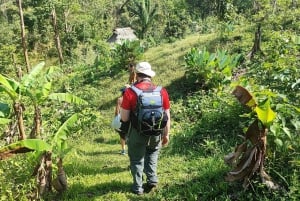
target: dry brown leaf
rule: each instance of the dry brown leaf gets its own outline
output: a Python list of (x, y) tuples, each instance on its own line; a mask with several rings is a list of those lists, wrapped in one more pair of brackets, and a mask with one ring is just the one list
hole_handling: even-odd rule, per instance
[(228, 155), (224, 156), (224, 162), (228, 165), (233, 165), (234, 163), (235, 156), (235, 152), (231, 152), (233, 153), (229, 153)]
[(229, 173), (233, 175), (239, 174), (241, 172), (245, 169), (250, 166), (251, 162), (251, 161), (255, 161), (255, 157), (254, 157), (257, 151), (257, 146), (256, 148), (255, 146), (250, 149), (250, 153), (248, 157), (248, 155), (243, 157), (244, 159), (243, 161), (242, 159), (238, 166), (234, 171), (230, 171)]
[(235, 166), (237, 162), (236, 161), (238, 160), (242, 153), (244, 153), (247, 149), (247, 143), (245, 142), (241, 144), (236, 147), (235, 152), (231, 153), (230, 153), (224, 157), (224, 161), (227, 165), (234, 166)]
[(239, 101), (241, 104), (245, 105), (253, 98), (251, 94), (247, 91), (249, 90), (247, 90), (241, 86), (236, 86), (236, 87), (232, 93)]
[(255, 157), (255, 161), (256, 161), (251, 172), (251, 176), (257, 171), (261, 164), (262, 158), (262, 154), (261, 150), (258, 149), (257, 153)]
[[(251, 149), (249, 148), (245, 153), (241, 159), (238, 165), (234, 170), (230, 171), (226, 177), (225, 178), (226, 181), (230, 181), (230, 182), (238, 180), (242, 180), (243, 179), (250, 174), (252, 169), (250, 168), (252, 167), (248, 166), (244, 165), (248, 163), (249, 156), (250, 157), (251, 157), (251, 153), (256, 149), (251, 148)], [(254, 157), (251, 158), (254, 159)]]
[(233, 175), (229, 173), (228, 174), (225, 178), (225, 180), (230, 182), (235, 181), (241, 180), (245, 178), (251, 171), (251, 170), (249, 167), (245, 169), (238, 174)]
[(262, 183), (264, 183), (268, 188), (272, 190), (276, 190), (280, 189), (280, 187), (277, 183), (273, 182), (270, 176), (265, 172), (263, 168), (261, 168), (260, 172), (261, 180), (262, 178)]

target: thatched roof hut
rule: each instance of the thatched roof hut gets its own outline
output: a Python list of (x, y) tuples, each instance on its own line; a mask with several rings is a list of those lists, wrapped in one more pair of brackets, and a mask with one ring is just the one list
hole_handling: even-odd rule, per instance
[(136, 35), (134, 34), (134, 30), (129, 27), (124, 27), (126, 28), (116, 28), (113, 33), (113, 34), (107, 41), (107, 42), (112, 43), (116, 43), (120, 44), (125, 40), (130, 40), (128, 41), (136, 40), (138, 39)]

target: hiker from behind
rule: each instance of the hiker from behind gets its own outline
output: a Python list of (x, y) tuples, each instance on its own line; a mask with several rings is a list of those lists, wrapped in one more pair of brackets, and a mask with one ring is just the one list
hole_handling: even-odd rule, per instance
[[(121, 96), (117, 98), (117, 102), (115, 108), (115, 117), (119, 115), (120, 115), (120, 111), (122, 102), (123, 100), (123, 95), (125, 91), (129, 86), (126, 86), (121, 89)], [(119, 133), (120, 137), (120, 139), (121, 149), (120, 154), (125, 155), (126, 155), (125, 144), (126, 146), (126, 135), (125, 133), (120, 131), (119, 129), (115, 129), (115, 131)]]
[[(157, 186), (158, 182), (157, 169), (159, 152), (161, 147), (168, 144), (169, 140), (170, 120), (170, 105), (169, 96), (167, 90), (164, 88), (153, 84), (151, 78), (155, 76), (155, 72), (151, 70), (151, 65), (147, 62), (142, 62), (137, 64), (135, 69), (137, 77), (137, 82), (125, 91), (123, 97), (123, 101), (121, 105), (121, 131), (128, 134), (127, 140), (128, 152), (130, 163), (131, 174), (133, 178), (132, 192), (138, 195), (141, 195), (145, 192), (150, 192), (151, 189)], [(151, 108), (151, 104), (157, 106), (157, 102), (161, 106), (156, 108), (160, 108), (163, 112), (158, 111), (158, 109)], [(143, 183), (143, 171), (147, 177), (144, 185)], [(147, 97), (151, 97), (153, 100), (147, 100)], [(150, 120), (146, 121), (150, 113)], [(138, 95), (143, 92), (143, 97)], [(161, 118), (157, 118), (157, 116), (161, 115)], [(140, 104), (141, 100), (145, 103)], [(140, 98), (142, 97), (146, 98), (143, 100)], [(145, 114), (138, 115), (143, 112)], [(161, 122), (156, 122), (157, 119)], [(146, 102), (150, 103), (148, 106)], [(150, 127), (146, 127), (149, 125), (150, 123)]]
[(130, 84), (130, 85), (135, 83), (136, 81), (136, 73), (134, 69), (134, 66), (131, 62), (128, 67), (129, 73), (129, 77), (128, 84)]

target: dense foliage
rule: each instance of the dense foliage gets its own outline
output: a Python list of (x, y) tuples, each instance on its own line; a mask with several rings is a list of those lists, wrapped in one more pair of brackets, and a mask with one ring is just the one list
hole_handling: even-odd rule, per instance
[[(300, 71), (300, 28), (300, 6), (298, 1), (217, 0), (194, 1), (186, 0), (135, 0), (113, 1), (109, 0), (77, 1), (57, 0), (51, 1), (43, 0), (39, 1), (21, 0), (23, 12), (26, 44), (30, 63), (30, 73), (26, 73), (24, 51), (21, 37), (20, 12), (15, 1), (0, 1), (1, 12), (0, 17), (0, 119), (1, 131), (0, 154), (9, 153), (14, 148), (7, 149), (6, 145), (19, 139), (20, 129), (15, 122), (22, 121), (25, 126), (23, 133), (28, 136), (41, 139), (52, 145), (53, 157), (67, 158), (66, 171), (70, 172), (71, 187), (70, 191), (60, 195), (62, 200), (89, 200), (98, 191), (105, 194), (116, 189), (123, 189), (123, 183), (112, 182), (111, 177), (117, 170), (112, 165), (120, 166), (119, 157), (104, 158), (99, 165), (95, 163), (97, 151), (110, 155), (110, 145), (119, 143), (109, 134), (114, 133), (109, 127), (113, 107), (120, 88), (127, 82), (127, 65), (142, 60), (149, 60), (157, 73), (157, 79), (168, 89), (172, 103), (172, 133), (171, 144), (163, 151), (162, 160), (162, 172), (167, 175), (162, 180), (162, 188), (155, 194), (148, 196), (150, 200), (298, 200), (300, 196), (299, 174), (300, 170)], [(223, 176), (228, 170), (222, 160), (224, 155), (233, 150), (235, 146), (241, 142), (240, 138), (260, 111), (250, 111), (238, 103), (231, 94), (236, 85), (242, 85), (253, 94), (263, 111), (274, 111), (272, 122), (268, 122), (267, 149), (265, 166), (266, 170), (279, 185), (281, 189), (272, 191), (261, 185), (257, 176), (251, 182), (251, 188), (244, 192), (239, 183), (224, 183)], [(41, 154), (34, 153), (19, 154), (6, 161), (3, 154), (0, 159), (0, 200), (24, 200), (35, 197), (36, 181), (31, 176)], [(132, 27), (139, 38), (137, 41), (111, 45), (106, 42), (116, 27)], [(96, 176), (99, 166), (103, 167), (103, 175), (97, 182), (105, 181), (100, 186), (90, 187), (88, 176)], [(102, 200), (136, 199), (121, 190)], [(37, 145), (31, 146), (22, 141), (16, 145), (24, 147), (21, 153), (39, 149)], [(62, 49), (63, 63), (59, 60), (58, 41)], [(53, 164), (54, 171), (58, 171), (58, 165)], [(36, 124), (40, 121), (42, 126), (39, 130)], [(75, 148), (67, 148), (67, 142)], [(79, 179), (82, 185), (74, 185)], [(56, 199), (54, 192), (49, 197)], [(72, 124), (67, 126), (71, 116)], [(83, 160), (90, 155), (90, 161)], [(76, 124), (74, 116), (76, 112)]]

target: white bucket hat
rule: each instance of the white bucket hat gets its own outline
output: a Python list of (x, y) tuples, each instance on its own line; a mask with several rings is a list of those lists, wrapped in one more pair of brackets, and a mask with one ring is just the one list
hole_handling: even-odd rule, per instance
[(155, 72), (153, 70), (152, 72), (151, 65), (147, 62), (141, 62), (137, 64), (135, 69), (136, 73), (141, 73), (151, 77), (154, 77), (155, 76)]

